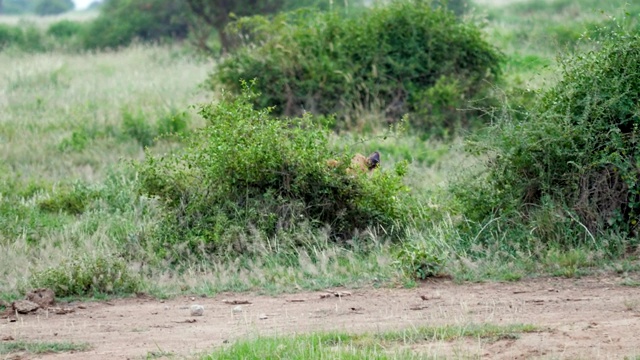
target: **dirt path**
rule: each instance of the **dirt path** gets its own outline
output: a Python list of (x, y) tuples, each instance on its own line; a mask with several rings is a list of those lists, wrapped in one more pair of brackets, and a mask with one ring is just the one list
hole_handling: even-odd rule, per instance
[[(76, 311), (65, 315), (34, 315), (22, 316), (12, 324), (3, 319), (0, 326), (0, 339), (9, 336), (17, 340), (89, 342), (94, 349), (83, 353), (40, 356), (46, 359), (130, 359), (143, 358), (152, 352), (170, 352), (179, 357), (193, 356), (239, 338), (260, 335), (287, 334), (325, 330), (359, 332), (450, 324), (486, 323), (499, 324), (525, 323), (543, 327), (545, 331), (523, 335), (519, 338), (489, 343), (467, 340), (422, 344), (414, 348), (429, 354), (462, 354), (492, 359), (541, 358), (619, 359), (640, 356), (640, 288), (620, 286), (617, 277), (575, 279), (538, 279), (519, 282), (456, 285), (448, 281), (428, 282), (415, 289), (362, 289), (350, 291), (351, 296), (322, 298), (320, 292), (290, 294), (274, 297), (245, 294), (222, 294), (214, 298), (186, 297), (165, 301), (143, 298), (117, 300), (99, 303), (70, 304)], [(189, 306), (193, 304), (204, 305), (205, 311), (202, 317), (190, 317)], [(224, 300), (249, 300), (251, 304), (241, 306), (242, 312), (232, 311), (236, 305), (225, 304)], [(429, 300), (422, 300), (421, 295), (427, 296)]]

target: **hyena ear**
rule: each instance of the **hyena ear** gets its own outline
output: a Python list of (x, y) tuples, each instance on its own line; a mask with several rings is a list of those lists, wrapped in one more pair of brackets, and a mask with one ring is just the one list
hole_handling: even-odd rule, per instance
[(377, 151), (373, 153), (367, 158), (367, 166), (368, 170), (372, 170), (380, 166), (380, 153)]

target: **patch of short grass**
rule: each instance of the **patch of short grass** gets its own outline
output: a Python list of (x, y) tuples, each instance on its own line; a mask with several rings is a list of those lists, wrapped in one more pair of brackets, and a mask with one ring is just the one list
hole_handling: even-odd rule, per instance
[(175, 354), (171, 352), (166, 351), (159, 349), (160, 350), (148, 351), (147, 353), (144, 357), (144, 359), (162, 359), (166, 358), (170, 359), (175, 357)]
[(207, 360), (283, 358), (290, 359), (422, 359), (426, 356), (400, 348), (405, 345), (426, 342), (449, 341), (464, 338), (482, 339), (488, 341), (495, 341), (507, 338), (517, 338), (519, 334), (540, 331), (536, 326), (524, 324), (503, 325), (485, 324), (469, 324), (464, 326), (450, 325), (435, 327), (424, 327), (378, 333), (351, 334), (342, 332), (332, 332), (280, 337), (261, 337), (249, 340), (241, 340), (226, 348), (221, 348), (202, 358)]
[(640, 280), (638, 280), (630, 278), (626, 278), (620, 282), (620, 285), (624, 286), (633, 287), (640, 287)]
[(9, 342), (0, 342), (0, 354), (7, 354), (17, 352), (26, 352), (34, 354), (56, 353), (73, 352), (89, 350), (91, 346), (86, 343), (56, 342), (41, 342), (19, 341), (11, 341)]
[(421, 327), (412, 329), (382, 333), (372, 336), (386, 343), (417, 343), (425, 341), (448, 341), (465, 338), (485, 339), (489, 341), (496, 341), (505, 338), (513, 338), (522, 333), (528, 333), (540, 331), (538, 327), (528, 324), (497, 325), (493, 324), (469, 324), (465, 325), (450, 325), (435, 327)]
[(446, 271), (458, 281), (469, 281), (473, 282), (492, 281), (518, 281), (524, 278), (530, 278), (540, 276), (550, 276), (570, 278), (578, 278), (606, 271), (614, 270), (618, 272), (617, 268), (628, 268), (629, 266), (597, 249), (577, 248), (566, 250), (544, 249), (541, 244), (541, 249), (531, 252), (517, 250), (509, 251), (500, 251), (490, 247), (482, 248), (476, 245), (475, 254), (458, 253), (456, 259), (451, 261)]

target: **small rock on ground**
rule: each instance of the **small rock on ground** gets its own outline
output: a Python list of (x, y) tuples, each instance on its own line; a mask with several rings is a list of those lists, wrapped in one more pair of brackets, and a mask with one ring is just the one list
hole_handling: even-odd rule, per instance
[(36, 289), (31, 291), (27, 293), (25, 299), (32, 302), (38, 304), (41, 308), (45, 309), (50, 307), (55, 304), (55, 293), (51, 289), (45, 288)]
[(190, 309), (191, 316), (202, 316), (204, 312), (204, 307), (201, 305), (192, 305), (191, 304)]
[(13, 310), (21, 314), (25, 314), (33, 312), (39, 309), (40, 307), (37, 303), (27, 300), (19, 300), (14, 302), (13, 301), (12, 306)]

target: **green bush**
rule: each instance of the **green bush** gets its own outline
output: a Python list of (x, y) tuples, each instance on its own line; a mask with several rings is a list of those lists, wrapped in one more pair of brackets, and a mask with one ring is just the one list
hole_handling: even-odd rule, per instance
[(47, 49), (44, 33), (33, 23), (28, 22), (15, 25), (10, 25), (0, 24), (0, 50), (9, 47), (29, 52), (34, 52), (43, 51)]
[(258, 17), (237, 21), (235, 29), (254, 41), (222, 61), (210, 79), (211, 88), (222, 87), (236, 93), (240, 92), (239, 79), (259, 78), (258, 89), (262, 95), (254, 100), (257, 107), (275, 107), (275, 113), (281, 115), (299, 115), (306, 111), (315, 114), (336, 114), (343, 120), (357, 109), (378, 108), (384, 110), (390, 120), (397, 120), (406, 112), (421, 110), (427, 90), (445, 79), (450, 84), (455, 82), (457, 98), (450, 100), (459, 103), (478, 97), (499, 74), (502, 55), (482, 38), (480, 31), (473, 25), (461, 22), (451, 13), (443, 9), (434, 9), (425, 1), (394, 1), (388, 6), (363, 10), (356, 16), (345, 16), (337, 12), (322, 13), (311, 11), (300, 11), (280, 15), (271, 21)]
[(181, 136), (186, 135), (188, 131), (188, 127), (190, 119), (189, 114), (186, 112), (171, 111), (159, 118), (157, 122), (157, 131), (158, 136)]
[(605, 244), (619, 251), (623, 244), (608, 241), (611, 232), (624, 236), (633, 235), (640, 215), (640, 187), (637, 161), (640, 157), (638, 104), (640, 97), (640, 36), (619, 30), (600, 42), (599, 51), (570, 56), (561, 61), (562, 80), (550, 89), (541, 94), (536, 106), (529, 111), (523, 119), (510, 117), (508, 112), (483, 136), (471, 143), (471, 151), (490, 154), (485, 176), (474, 175), (474, 180), (464, 181), (453, 188), (468, 220), (469, 232), (479, 240), (502, 236), (512, 243), (526, 244), (549, 243), (571, 247), (583, 244)]
[[(376, 171), (372, 176), (348, 173), (349, 159), (342, 159), (341, 164), (335, 167), (328, 166), (327, 161), (331, 156), (327, 130), (316, 123), (309, 115), (284, 121), (270, 117), (270, 109), (254, 109), (251, 103), (259, 96), (246, 89), (237, 98), (229, 97), (217, 104), (209, 104), (201, 107), (200, 114), (207, 122), (206, 126), (188, 138), (184, 151), (175, 156), (155, 156), (149, 153), (144, 162), (138, 165), (142, 193), (159, 197), (166, 209), (166, 215), (157, 236), (156, 249), (160, 255), (183, 255), (187, 252), (230, 254), (247, 250), (246, 236), (256, 233), (268, 238), (302, 229), (329, 229), (333, 239), (347, 239), (358, 231), (369, 227), (384, 229), (390, 234), (402, 228), (407, 220), (408, 210), (404, 202), (406, 191), (401, 181), (407, 166), (403, 162), (393, 171)], [(279, 236), (279, 243), (285, 241)]]
[(0, 204), (0, 242), (4, 245), (16, 239), (23, 239), (30, 244), (36, 244), (42, 239), (47, 237), (47, 230), (60, 229), (66, 225), (68, 221), (66, 213), (53, 213), (42, 211), (36, 206), (31, 205), (45, 193), (51, 191), (51, 185), (44, 182), (25, 181), (21, 176), (13, 171), (9, 171), (7, 167), (0, 166), (0, 196), (2, 200)]
[(0, 24), (0, 50), (1, 50), (8, 46), (21, 43), (23, 40), (23, 35), (22, 31), (19, 27), (6, 24)]
[(124, 261), (110, 257), (91, 257), (87, 256), (64, 261), (57, 266), (31, 275), (26, 284), (31, 288), (48, 288), (53, 290), (58, 297), (77, 296), (90, 296), (100, 294), (128, 294), (135, 293), (141, 287), (141, 280), (135, 276), (131, 274)]
[(34, 24), (27, 24), (23, 29), (23, 40), (19, 47), (23, 50), (31, 52), (39, 52), (46, 51), (48, 47), (45, 38), (44, 33)]
[(77, 183), (69, 187), (62, 187), (55, 192), (49, 197), (38, 202), (38, 206), (41, 210), (54, 213), (63, 212), (73, 215), (77, 215), (83, 213), (88, 205), (97, 197), (96, 192), (81, 183)]
[(410, 278), (423, 280), (427, 278), (439, 275), (443, 270), (447, 260), (448, 253), (439, 248), (433, 243), (421, 239), (420, 241), (407, 241), (403, 243), (399, 250), (395, 255), (396, 259), (394, 265), (400, 269), (406, 277)]
[(81, 23), (68, 20), (61, 20), (50, 25), (47, 30), (47, 35), (51, 36), (57, 39), (65, 40), (81, 34), (84, 29), (84, 25)]
[(124, 133), (129, 137), (137, 141), (143, 148), (146, 147), (152, 146), (155, 142), (156, 133), (151, 124), (147, 120), (145, 115), (141, 112), (133, 113), (127, 110), (124, 110), (122, 116), (122, 126)]
[(92, 140), (92, 139), (86, 131), (85, 129), (77, 129), (79, 130), (74, 130), (69, 138), (66, 138), (61, 141), (58, 147), (60, 151), (64, 152), (69, 151), (83, 151)]
[(187, 36), (189, 27), (188, 18), (188, 9), (185, 1), (178, 0), (108, 0), (100, 9), (100, 15), (88, 27), (83, 37), (84, 48), (115, 48), (129, 45), (134, 39), (150, 42), (166, 39), (182, 39)]
[(61, 20), (50, 25), (48, 29), (45, 31), (32, 22), (21, 22), (16, 25), (10, 25), (0, 24), (0, 51), (9, 47), (13, 49), (28, 52), (39, 52), (48, 51), (61, 48), (68, 49), (77, 49), (79, 46), (79, 41), (84, 33), (85, 25), (81, 23), (67, 20)]

